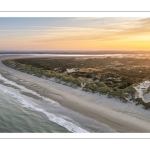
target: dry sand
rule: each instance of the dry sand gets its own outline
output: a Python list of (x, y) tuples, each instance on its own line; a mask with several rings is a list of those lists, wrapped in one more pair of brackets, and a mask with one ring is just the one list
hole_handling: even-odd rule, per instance
[[(3, 55), (5, 56), (0, 56), (0, 74), (9, 80), (14, 81), (18, 84), (22, 85), (29, 89), (31, 89), (37, 92), (41, 95), (47, 97), (56, 101), (62, 105), (63, 106), (73, 110), (82, 114), (88, 117), (92, 118), (98, 122), (103, 123), (116, 130), (116, 131), (123, 132), (150, 132), (150, 112), (149, 110), (145, 110), (140, 106), (136, 106), (133, 104), (126, 104), (114, 99), (108, 99), (107, 96), (100, 95), (96, 94), (92, 94), (87, 92), (85, 92), (79, 89), (76, 89), (63, 85), (50, 81), (27, 74), (10, 68), (4, 65), (1, 61), (5, 59), (15, 58), (20, 57), (18, 58), (24, 57), (22, 58), (29, 57), (34, 57), (31, 55)], [(23, 93), (26, 94), (28, 93)]]

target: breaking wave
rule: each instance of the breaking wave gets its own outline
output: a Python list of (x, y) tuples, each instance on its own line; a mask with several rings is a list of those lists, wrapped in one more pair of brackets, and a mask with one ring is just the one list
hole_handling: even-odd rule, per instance
[[(41, 108), (39, 108), (36, 104), (36, 108), (34, 105), (34, 102), (31, 103), (27, 101), (29, 100), (33, 101), (33, 98), (29, 97), (26, 96), (21, 94), (19, 91), (20, 90), (13, 89), (15, 88), (5, 86), (1, 84), (0, 85), (0, 91), (9, 95), (16, 99), (22, 106), (30, 109), (35, 110), (44, 114), (48, 117), (49, 120), (67, 129), (72, 132), (79, 133), (86, 133), (90, 132), (78, 126), (71, 122), (67, 121), (66, 120), (62, 118), (57, 116), (57, 115), (50, 113)], [(15, 83), (16, 82), (10, 81), (0, 75), (0, 79), (6, 83), (7, 83), (11, 85), (13, 85), (20, 88), (22, 90), (24, 90), (31, 93), (36, 94), (36, 95), (45, 99), (48, 99), (31, 90), (27, 89), (24, 87)], [(51, 100), (49, 100), (52, 102), (55, 102)]]

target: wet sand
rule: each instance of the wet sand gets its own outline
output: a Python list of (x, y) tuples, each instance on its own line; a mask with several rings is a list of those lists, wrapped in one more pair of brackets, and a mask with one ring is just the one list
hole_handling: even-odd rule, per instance
[[(130, 115), (128, 112), (122, 113), (124, 110), (120, 111), (116, 110), (110, 105), (106, 106), (105, 100), (108, 101), (112, 101), (109, 104), (113, 103), (119, 107), (119, 105), (128, 105), (123, 103), (118, 100), (112, 99), (108, 99), (106, 96), (88, 93), (83, 91), (79, 89), (76, 89), (63, 85), (44, 79), (15, 70), (4, 65), (1, 61), (6, 59), (15, 58), (19, 57), (18, 58), (32, 57), (34, 56), (22, 55), (16, 55), (8, 56), (4, 55), (6, 56), (0, 56), (0, 74), (9, 80), (14, 81), (18, 84), (21, 85), (25, 86), (27, 88), (37, 92), (41, 95), (43, 96), (51, 99), (58, 102), (61, 105), (84, 115), (97, 121), (98, 122), (108, 125), (109, 127), (114, 129), (118, 132), (150, 132), (150, 119), (147, 115), (147, 112), (149, 113), (149, 111), (146, 112), (145, 118), (146, 118), (144, 121), (135, 115)], [(139, 110), (145, 111), (147, 110), (141, 110), (144, 108), (138, 108), (139, 107), (133, 105), (133, 108), (137, 107)], [(35, 95), (31, 95), (29, 96), (33, 96)], [(28, 93), (23, 93), (26, 94)], [(141, 115), (142, 117), (142, 112)]]

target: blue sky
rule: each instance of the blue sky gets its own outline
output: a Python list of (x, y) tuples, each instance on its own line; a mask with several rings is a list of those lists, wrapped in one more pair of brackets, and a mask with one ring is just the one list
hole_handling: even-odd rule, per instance
[(42, 18), (36, 17), (38, 18), (0, 18), (0, 50), (16, 50), (20, 51), (25, 50), (35, 50), (33, 51), (40, 50), (120, 50), (141, 50), (139, 49), (149, 50), (150, 46), (149, 42), (150, 42), (150, 18), (85, 18), (58, 18), (54, 17), (50, 18)]

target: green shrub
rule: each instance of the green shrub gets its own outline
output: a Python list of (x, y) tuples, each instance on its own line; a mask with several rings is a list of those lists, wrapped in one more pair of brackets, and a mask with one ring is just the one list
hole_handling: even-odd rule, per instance
[(132, 101), (136, 102), (136, 105), (140, 105), (140, 104), (145, 106), (146, 103), (144, 102), (142, 98), (137, 98)]
[(125, 102), (127, 102), (126, 97), (125, 99), (126, 96), (123, 91), (124, 90), (119, 90), (119, 89), (116, 91), (110, 91), (112, 92), (108, 93), (108, 97), (111, 98), (116, 98), (121, 100)]
[(132, 87), (134, 86), (130, 86), (122, 90), (125, 92), (131, 94), (135, 94), (136, 92), (136, 90)]
[(106, 86), (105, 86), (98, 88), (98, 92), (101, 94), (108, 94), (110, 92), (110, 88)]
[(150, 102), (146, 103), (145, 103), (144, 107), (145, 105), (145, 109), (150, 109)]
[(91, 83), (87, 83), (84, 88), (84, 89), (88, 91), (97, 92), (97, 88), (92, 81)]

